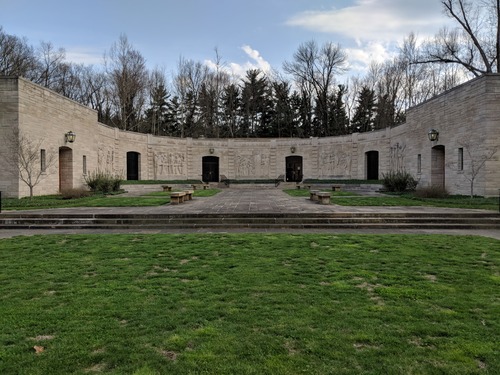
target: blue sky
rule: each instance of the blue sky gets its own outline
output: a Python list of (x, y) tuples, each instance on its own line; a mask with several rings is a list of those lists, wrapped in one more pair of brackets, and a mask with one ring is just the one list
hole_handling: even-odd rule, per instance
[(141, 0), (0, 0), (0, 24), (6, 33), (28, 38), (29, 43), (36, 46), (42, 41), (52, 42), (55, 47), (63, 47), (66, 51), (67, 60), (87, 64), (101, 64), (105, 53), (123, 32), (129, 41), (145, 58), (149, 68), (159, 67), (168, 72), (175, 71), (180, 57), (208, 63), (215, 58), (215, 47), (229, 69), (240, 74), (249, 68), (269, 69), (274, 68), (280, 70), (283, 62), (292, 59), (293, 54), (301, 43), (314, 39), (320, 44), (327, 41), (341, 44), (348, 54), (351, 75), (362, 74), (371, 60), (381, 61), (390, 58), (396, 47), (411, 30), (421, 38), (433, 35), (450, 20), (442, 13), (441, 0)]

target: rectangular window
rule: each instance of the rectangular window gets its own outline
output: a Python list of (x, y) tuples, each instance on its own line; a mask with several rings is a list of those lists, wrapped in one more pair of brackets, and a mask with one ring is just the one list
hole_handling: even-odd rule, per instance
[(463, 161), (463, 148), (458, 148), (458, 154), (457, 167), (458, 171), (463, 171), (464, 166)]
[(421, 160), (421, 154), (418, 154), (417, 161), (417, 173), (419, 173), (420, 174), (422, 169)]
[(87, 173), (87, 166), (86, 155), (83, 155), (83, 164), (82, 162), (83, 168), (83, 174), (86, 175)]
[(41, 172), (44, 173), (46, 172), (46, 151), (45, 149), (41, 149), (40, 152), (40, 164)]

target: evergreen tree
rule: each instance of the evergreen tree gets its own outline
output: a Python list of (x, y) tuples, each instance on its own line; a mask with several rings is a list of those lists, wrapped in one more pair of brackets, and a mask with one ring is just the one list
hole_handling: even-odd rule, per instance
[(246, 76), (243, 81), (242, 94), (242, 107), (243, 111), (242, 116), (242, 130), (243, 136), (253, 136), (257, 137), (262, 132), (264, 127), (262, 122), (266, 117), (266, 112), (267, 80), (260, 70), (254, 69), (246, 71)]
[(167, 104), (167, 109), (165, 121), (166, 127), (163, 132), (164, 135), (175, 137), (181, 137), (182, 133), (182, 127), (183, 117), (181, 105), (180, 101), (178, 96), (174, 96)]
[(217, 101), (216, 94), (214, 90), (210, 89), (206, 83), (203, 83), (201, 87), (199, 98), (199, 102), (200, 118), (199, 117), (201, 135), (208, 137), (216, 137), (215, 126), (217, 105)]
[(294, 92), (292, 96), (292, 108), (294, 112), (295, 123), (298, 125), (295, 127), (296, 131), (291, 135), (297, 137), (302, 138), (313, 137), (313, 109), (311, 103), (311, 96), (304, 90), (300, 92)]
[(384, 95), (379, 95), (376, 105), (376, 115), (374, 121), (374, 129), (381, 129), (394, 126), (395, 122), (395, 112), (394, 103), (390, 100), (388, 95), (386, 94)]
[(330, 96), (330, 108), (329, 106), (330, 114), (330, 123), (329, 127), (330, 131), (328, 135), (333, 136), (349, 134), (350, 133), (349, 124), (349, 119), (346, 108), (343, 98), (347, 91), (346, 86), (342, 85), (338, 85), (338, 91)]
[(162, 129), (165, 129), (166, 121), (167, 106), (167, 102), (169, 95), (166, 89), (163, 84), (160, 84), (151, 90), (150, 106), (145, 112), (146, 132), (155, 135), (162, 135), (163, 132)]
[(273, 136), (280, 137), (290, 137), (293, 133), (293, 128), (291, 128), (293, 124), (293, 114), (290, 96), (290, 83), (281, 81), (283, 82), (272, 82), (273, 92), (273, 111), (272, 122)]
[(374, 129), (375, 109), (375, 96), (374, 91), (370, 89), (366, 86), (363, 86), (360, 91), (358, 95), (357, 102), (357, 106), (354, 113), (352, 121), (352, 125), (353, 131), (364, 132), (372, 131)]
[(240, 128), (239, 126), (240, 122), (241, 104), (240, 91), (239, 87), (234, 84), (230, 84), (223, 89), (222, 98), (222, 126), (221, 137), (227, 137), (232, 138), (240, 136)]

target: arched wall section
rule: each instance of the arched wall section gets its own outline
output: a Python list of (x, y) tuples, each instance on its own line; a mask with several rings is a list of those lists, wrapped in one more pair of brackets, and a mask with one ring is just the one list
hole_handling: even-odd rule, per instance
[[(418, 179), (421, 187), (432, 183), (432, 147), (442, 145), (446, 151), (444, 158), (445, 187), (452, 193), (468, 194), (470, 189), (466, 174), (470, 161), (464, 160), (464, 171), (457, 171), (454, 165), (461, 140), (465, 139), (479, 146), (477, 154), (487, 148), (500, 147), (500, 75), (487, 75), (468, 82), (407, 111), (407, 122), (400, 126), (367, 133), (359, 133), (338, 137), (300, 139), (296, 138), (258, 139), (202, 139), (161, 137), (124, 131), (97, 123), (97, 113), (90, 109), (21, 78), (0, 78), (0, 114), (5, 120), (0, 127), (1, 136), (12, 129), (16, 129), (34, 138), (43, 140), (41, 145), (48, 153), (68, 146), (63, 135), (70, 130), (76, 133), (76, 141), (70, 145), (72, 152), (72, 187), (84, 187), (85, 172), (90, 173), (96, 170), (104, 170), (127, 177), (127, 153), (133, 152), (139, 155), (137, 169), (142, 180), (165, 180), (202, 179), (204, 156), (218, 157), (218, 172), (232, 179), (273, 179), (286, 174), (286, 158), (293, 155), (302, 157), (302, 175), (304, 179), (366, 179), (366, 152), (378, 152), (378, 177), (391, 170), (406, 170)], [(496, 195), (500, 186), (500, 151), (486, 164), (476, 179), (474, 192), (479, 195)], [(35, 190), (35, 194), (57, 193), (59, 189), (58, 164), (49, 169)], [(2, 177), (0, 184), (8, 196), (25, 196), (30, 191), (14, 177)], [(430, 142), (426, 135), (430, 127), (439, 130), (439, 142)]]

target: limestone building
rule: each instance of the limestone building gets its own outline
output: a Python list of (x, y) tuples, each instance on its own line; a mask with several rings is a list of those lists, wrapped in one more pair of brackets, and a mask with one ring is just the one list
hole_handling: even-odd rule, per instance
[[(204, 139), (161, 137), (119, 130), (99, 123), (95, 111), (21, 78), (15, 77), (0, 77), (0, 189), (4, 197), (21, 197), (29, 195), (29, 187), (20, 180), (16, 162), (7, 144), (11, 134), (16, 132), (33, 141), (39, 147), (36, 167), (45, 169), (39, 182), (34, 189), (34, 195), (54, 194), (63, 189), (84, 186), (84, 176), (95, 170), (106, 170), (123, 175), (124, 179), (141, 180), (175, 180), (192, 179), (214, 182), (224, 175), (231, 179), (273, 179), (282, 174), (289, 181), (300, 181), (304, 179), (378, 179), (391, 170), (406, 170), (419, 180), (419, 186), (441, 185), (454, 194), (469, 194), (471, 169), (489, 150), (499, 148), (498, 152), (486, 161), (474, 181), (475, 195), (496, 196), (500, 187), (500, 75), (494, 74), (477, 78), (408, 110), (406, 123), (396, 127), (365, 133), (355, 133), (347, 136), (303, 139), (295, 138), (257, 139)], [(429, 128), (439, 131), (438, 140), (430, 141), (428, 137)], [(77, 136), (73, 143), (66, 135), (71, 131)], [(44, 165), (52, 154), (57, 162)]]

